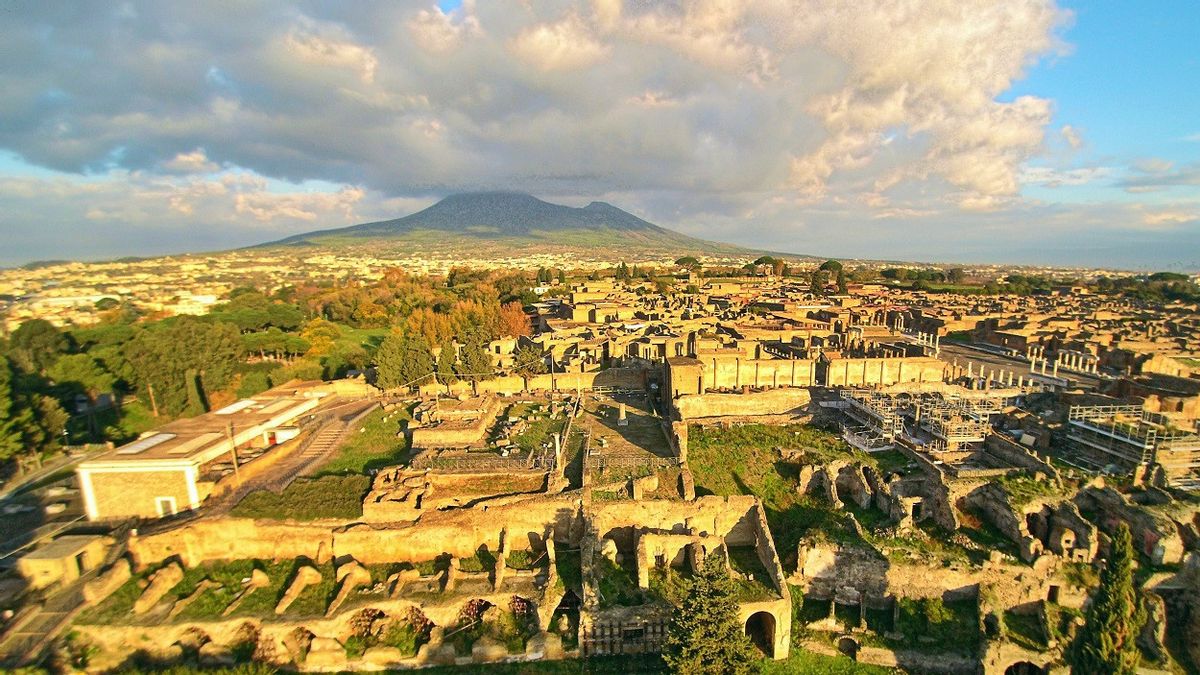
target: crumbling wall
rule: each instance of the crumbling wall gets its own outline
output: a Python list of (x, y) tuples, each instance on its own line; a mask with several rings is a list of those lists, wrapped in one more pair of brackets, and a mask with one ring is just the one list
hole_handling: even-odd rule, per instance
[(682, 420), (710, 417), (774, 415), (801, 412), (811, 403), (811, 395), (807, 388), (786, 387), (761, 391), (727, 394), (721, 393), (691, 394), (681, 396), (674, 402)]
[(1172, 564), (1180, 562), (1183, 558), (1185, 551), (1182, 539), (1173, 522), (1133, 503), (1115, 489), (1106, 486), (1099, 480), (1077, 492), (1073, 500), (1081, 512), (1095, 514), (1095, 518), (1101, 529), (1111, 534), (1120, 522), (1126, 522), (1131, 530), (1134, 546), (1146, 554), (1155, 564)]
[(1024, 446), (1000, 434), (990, 434), (986, 437), (984, 446), (987, 453), (993, 455), (1005, 464), (1026, 469), (1049, 476), (1056, 480), (1060, 478), (1059, 473), (1050, 463), (1040, 458)]

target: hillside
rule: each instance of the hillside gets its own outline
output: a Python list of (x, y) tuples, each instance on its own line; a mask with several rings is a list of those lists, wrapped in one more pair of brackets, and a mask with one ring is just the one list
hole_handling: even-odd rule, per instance
[(752, 251), (737, 246), (694, 238), (653, 224), (607, 203), (597, 202), (578, 208), (549, 203), (526, 194), (499, 192), (486, 192), (452, 195), (419, 212), (400, 218), (296, 235), (261, 246), (317, 246), (330, 247), (372, 245), (398, 245), (476, 246), (489, 243), (520, 247), (545, 246), (622, 251), (743, 255)]

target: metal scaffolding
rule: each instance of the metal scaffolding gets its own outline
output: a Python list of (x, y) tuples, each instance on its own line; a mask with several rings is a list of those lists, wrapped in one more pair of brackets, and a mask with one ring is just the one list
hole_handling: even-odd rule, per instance
[(1200, 436), (1192, 432), (1175, 428), (1167, 417), (1136, 406), (1071, 406), (1068, 416), (1068, 441), (1075, 458), (1101, 469), (1114, 465), (1124, 470), (1132, 471), (1143, 465), (1160, 464), (1169, 479), (1181, 485), (1193, 485), (1200, 474)]

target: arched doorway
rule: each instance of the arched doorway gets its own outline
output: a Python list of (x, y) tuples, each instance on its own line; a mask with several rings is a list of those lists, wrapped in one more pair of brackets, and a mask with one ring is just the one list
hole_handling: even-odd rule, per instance
[(859, 648), (859, 644), (855, 639), (848, 637), (843, 637), (838, 640), (837, 645), (838, 651), (847, 656), (853, 660), (857, 660), (857, 655)]
[(1022, 661), (1010, 665), (1005, 671), (1005, 675), (1045, 675), (1047, 670), (1033, 663), (1026, 661)]
[(770, 658), (774, 658), (774, 648), (776, 624), (774, 616), (768, 612), (757, 612), (749, 617), (746, 624), (745, 631), (757, 648)]

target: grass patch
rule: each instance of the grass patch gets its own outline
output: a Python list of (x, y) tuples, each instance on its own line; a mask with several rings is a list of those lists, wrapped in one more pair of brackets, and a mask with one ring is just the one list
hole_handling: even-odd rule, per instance
[(1023, 648), (1037, 652), (1044, 651), (1047, 646), (1038, 617), (1033, 614), (1018, 614), (1006, 609), (1003, 615), (1006, 636), (1014, 643)]
[[(414, 404), (404, 408), (400, 408), (387, 412), (377, 409), (368, 414), (357, 429), (351, 432), (348, 439), (327, 462), (320, 467), (317, 475), (336, 474), (365, 474), (377, 469), (400, 464), (406, 457), (410, 449), (410, 443), (403, 431), (412, 419)], [(386, 416), (388, 421), (383, 421)]]
[(793, 647), (787, 659), (779, 661), (763, 661), (761, 672), (765, 675), (893, 675), (903, 672), (895, 669), (857, 662), (845, 656), (832, 656), (820, 654)]
[(779, 597), (775, 590), (767, 570), (760, 559), (754, 546), (729, 546), (728, 550), (733, 576), (737, 591), (738, 601), (745, 602), (774, 599)]
[(768, 426), (755, 424), (723, 429), (692, 426), (689, 430), (689, 461), (698, 494), (735, 495), (755, 495), (762, 501), (776, 546), (782, 559), (788, 562), (802, 537), (808, 536), (850, 544), (862, 543), (843, 512), (833, 510), (829, 505), (798, 491), (798, 471), (794, 465), (782, 462), (773, 447), (806, 447), (814, 463), (834, 458), (860, 459), (869, 464), (875, 464), (872, 458), (851, 448), (836, 434), (807, 425)]
[(495, 555), (483, 547), (480, 547), (473, 556), (465, 558), (458, 558), (459, 569), (464, 572), (474, 573), (487, 572), (491, 572), (495, 569), (496, 561)]
[(347, 520), (362, 517), (362, 500), (370, 488), (371, 478), (363, 475), (349, 475), (343, 476), (327, 475), (317, 478), (296, 480), (279, 494), (264, 490), (253, 492), (248, 495), (232, 509), (231, 514), (237, 517), (263, 519), (307, 521), (327, 518)]
[(556, 549), (555, 564), (558, 576), (565, 588), (574, 590), (581, 593), (582, 589), (582, 578), (581, 555), (579, 550), (572, 550)]
[(1035, 479), (1024, 475), (1016, 475), (1014, 476), (1005, 476), (997, 478), (995, 482), (1003, 488), (1013, 506), (1019, 508), (1038, 498), (1054, 496), (1060, 494), (1060, 490), (1052, 483), (1048, 481)]
[(907, 647), (932, 652), (973, 652), (981, 639), (978, 621), (978, 604), (974, 598), (946, 603), (940, 598), (924, 598), (919, 600), (899, 599), (899, 614), (895, 628), (905, 637), (895, 642)]
[(508, 553), (505, 560), (506, 567), (519, 570), (530, 570), (542, 565), (545, 557), (544, 553), (528, 550), (513, 550)]
[(642, 591), (638, 588), (633, 571), (617, 565), (604, 556), (596, 556), (593, 563), (594, 579), (601, 609), (616, 606), (632, 607), (645, 604), (646, 599)]

